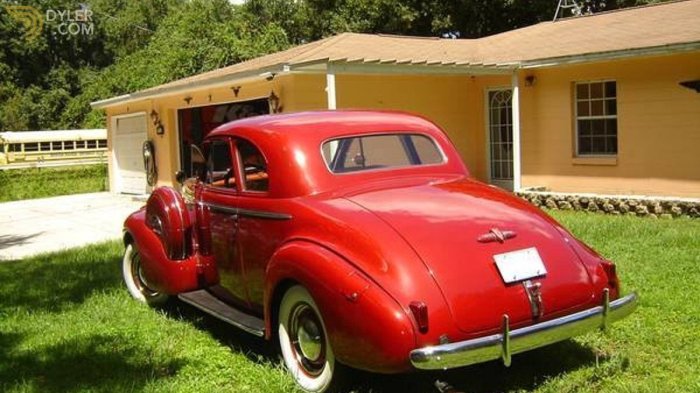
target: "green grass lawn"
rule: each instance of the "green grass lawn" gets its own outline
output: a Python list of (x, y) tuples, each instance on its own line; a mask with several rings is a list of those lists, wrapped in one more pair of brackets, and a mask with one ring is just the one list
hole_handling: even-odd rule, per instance
[[(174, 303), (161, 310), (150, 309), (130, 299), (120, 279), (120, 243), (114, 242), (12, 262), (0, 263), (0, 391), (21, 392), (130, 391), (183, 392), (295, 392), (294, 384), (279, 365), (273, 347), (182, 304)], [(356, 371), (354, 390), (361, 392), (434, 392), (433, 383), (436, 378), (448, 382), (462, 392), (700, 392), (700, 318), (698, 314), (700, 293), (700, 220), (657, 220), (575, 213), (555, 212), (556, 217), (580, 237), (617, 262), (624, 290), (637, 290), (641, 296), (640, 308), (629, 318), (614, 325), (608, 334), (593, 332), (581, 337), (514, 357), (510, 369), (495, 362), (439, 373), (420, 373), (396, 376), (382, 376)]]
[(69, 167), (19, 169), (0, 171), (0, 202), (74, 194), (106, 191), (107, 165), (96, 165)]

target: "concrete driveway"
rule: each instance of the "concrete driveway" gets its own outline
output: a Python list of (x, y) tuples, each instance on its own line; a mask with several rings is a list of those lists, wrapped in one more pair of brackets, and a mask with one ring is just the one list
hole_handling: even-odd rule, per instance
[(79, 247), (87, 244), (121, 237), (123, 221), (132, 212), (144, 205), (144, 201), (137, 201), (131, 196), (103, 192), (97, 193), (73, 195), (48, 198), (0, 203), (0, 261), (19, 259), (39, 253), (57, 251), (66, 248)]

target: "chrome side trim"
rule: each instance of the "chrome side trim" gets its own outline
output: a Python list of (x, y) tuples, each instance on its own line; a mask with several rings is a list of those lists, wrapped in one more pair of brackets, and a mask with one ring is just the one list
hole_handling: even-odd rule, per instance
[(203, 203), (201, 204), (209, 208), (213, 211), (219, 213), (234, 215), (238, 215), (238, 209), (226, 206), (216, 204), (208, 203)]
[(211, 203), (203, 202), (202, 204), (207, 207), (216, 212), (233, 215), (241, 217), (257, 218), (275, 220), (289, 220), (293, 218), (293, 216), (289, 214), (259, 210), (244, 209), (220, 205)]
[(237, 209), (240, 216), (255, 218), (267, 219), (276, 220), (288, 220), (292, 219), (292, 216), (288, 214), (282, 213), (273, 212), (256, 210), (242, 209)]
[(459, 367), (502, 358), (507, 366), (511, 355), (523, 352), (554, 343), (597, 329), (602, 329), (606, 326), (631, 314), (637, 306), (638, 300), (637, 294), (633, 293), (609, 303), (609, 296), (604, 293), (603, 305), (592, 308), (551, 320), (510, 331), (508, 317), (504, 315), (501, 333), (464, 341), (422, 348), (411, 351), (410, 360), (413, 366), (419, 369), (434, 370)]

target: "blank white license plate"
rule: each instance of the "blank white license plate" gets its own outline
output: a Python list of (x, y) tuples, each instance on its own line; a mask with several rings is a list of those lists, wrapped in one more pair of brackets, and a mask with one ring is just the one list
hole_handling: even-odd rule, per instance
[(547, 274), (546, 269), (538, 252), (534, 246), (530, 248), (499, 254), (493, 256), (500, 274), (505, 283), (510, 283), (522, 281)]

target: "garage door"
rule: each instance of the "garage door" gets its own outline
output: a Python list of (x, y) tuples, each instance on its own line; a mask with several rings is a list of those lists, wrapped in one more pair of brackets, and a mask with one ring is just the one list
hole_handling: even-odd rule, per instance
[(124, 117), (116, 119), (114, 145), (115, 169), (117, 191), (122, 193), (135, 194), (143, 194), (147, 192), (147, 182), (144, 168), (142, 152), (142, 144), (147, 138), (146, 130), (147, 126), (145, 114), (135, 116)]

